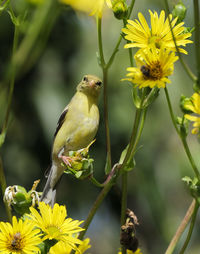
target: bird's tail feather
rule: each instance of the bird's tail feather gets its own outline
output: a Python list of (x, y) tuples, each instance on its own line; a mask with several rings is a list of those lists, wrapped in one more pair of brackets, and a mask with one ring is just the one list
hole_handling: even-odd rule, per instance
[(51, 181), (52, 169), (51, 169), (46, 183), (41, 197), (40, 200), (40, 202), (45, 202), (47, 204), (51, 205), (53, 207), (54, 203), (55, 205), (56, 199), (56, 189), (53, 189), (53, 187), (51, 187)]

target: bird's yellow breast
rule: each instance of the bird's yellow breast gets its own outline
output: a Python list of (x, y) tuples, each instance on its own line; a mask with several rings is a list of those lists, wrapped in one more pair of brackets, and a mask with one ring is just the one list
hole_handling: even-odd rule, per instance
[(60, 151), (64, 148), (64, 155), (68, 155), (68, 152), (72, 150), (75, 151), (85, 147), (93, 140), (96, 134), (98, 128), (99, 120), (99, 113), (96, 101), (88, 96), (81, 92), (77, 92), (72, 99), (68, 106), (68, 110), (65, 117), (64, 121), (55, 138), (53, 146), (53, 157), (57, 156)]

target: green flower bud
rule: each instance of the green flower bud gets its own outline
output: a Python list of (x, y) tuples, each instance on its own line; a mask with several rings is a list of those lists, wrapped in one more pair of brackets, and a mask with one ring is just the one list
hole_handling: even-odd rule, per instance
[(184, 19), (186, 15), (187, 10), (185, 6), (181, 1), (179, 4), (175, 5), (173, 10), (172, 12), (173, 18), (174, 18), (178, 17), (177, 22), (178, 23), (182, 22)]
[(187, 106), (192, 105), (192, 103), (191, 99), (186, 97), (187, 96), (181, 95), (180, 102), (180, 107), (182, 111), (184, 114), (189, 114), (193, 112), (187, 108), (189, 107)]
[(30, 206), (34, 206), (39, 200), (40, 193), (36, 192), (34, 188), (32, 188), (28, 193), (24, 187), (16, 185), (13, 186), (10, 186), (6, 188), (4, 196), (4, 201), (7, 202), (7, 203), (9, 207), (12, 206), (16, 212), (22, 215), (26, 213), (29, 213), (29, 208)]
[(122, 19), (126, 17), (127, 16), (128, 8), (124, 0), (115, 0), (112, 5), (112, 9), (115, 17), (118, 19)]

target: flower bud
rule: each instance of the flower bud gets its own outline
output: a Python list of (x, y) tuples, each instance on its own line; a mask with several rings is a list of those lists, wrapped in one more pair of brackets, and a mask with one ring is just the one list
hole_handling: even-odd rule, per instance
[(182, 22), (184, 19), (186, 15), (187, 10), (185, 6), (181, 1), (179, 4), (178, 2), (178, 4), (174, 6), (174, 8), (172, 12), (173, 18), (174, 18), (178, 17), (177, 22), (178, 23)]
[(39, 199), (41, 194), (37, 192), (36, 192), (35, 188), (37, 187), (38, 181), (35, 181), (32, 189), (31, 189), (28, 193), (24, 187), (17, 185), (7, 187), (5, 191), (4, 197), (4, 201), (7, 202), (9, 207), (12, 206), (16, 212), (22, 215), (25, 213), (29, 213), (29, 207), (31, 206), (35, 206), (35, 204), (39, 202)]
[(118, 19), (122, 19), (126, 17), (127, 16), (128, 8), (124, 0), (116, 0), (114, 1), (113, 1), (112, 5), (112, 9), (115, 17)]
[(180, 107), (182, 111), (184, 114), (189, 114), (193, 112), (190, 110), (189, 110), (188, 106), (192, 105), (192, 103), (191, 99), (186, 97), (183, 95), (181, 95), (180, 102)]

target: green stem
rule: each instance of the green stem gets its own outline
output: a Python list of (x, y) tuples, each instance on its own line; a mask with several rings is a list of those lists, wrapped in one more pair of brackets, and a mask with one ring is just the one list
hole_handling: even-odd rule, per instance
[(9, 91), (8, 100), (7, 108), (5, 117), (2, 129), (2, 132), (3, 138), (0, 144), (0, 149), (3, 144), (5, 139), (5, 138), (8, 126), (9, 119), (11, 108), (12, 101), (14, 88), (15, 84), (15, 80), (16, 72), (13, 62), (13, 61), (17, 46), (19, 37), (19, 26), (15, 25), (14, 34), (13, 44), (12, 53), (11, 65), (10, 78), (10, 87)]
[(199, 181), (200, 181), (200, 175), (198, 170), (191, 153), (186, 140), (186, 137), (181, 134), (177, 126), (175, 117), (174, 116), (173, 110), (171, 104), (168, 92), (166, 86), (165, 89), (165, 93), (169, 109), (172, 121), (177, 133), (181, 139), (183, 146), (189, 160), (193, 170), (195, 174)]
[(92, 176), (88, 179), (96, 186), (99, 187), (104, 187), (104, 184), (102, 184), (98, 181)]
[(28, 31), (15, 55), (14, 59), (14, 63), (18, 74), (21, 71), (29, 57), (33, 49), (37, 44), (37, 40), (39, 36), (43, 36), (43, 33), (46, 33), (46, 23), (51, 21), (49, 19), (53, 18), (52, 15), (57, 15), (57, 1), (53, 0), (48, 0), (50, 1), (45, 1), (44, 4), (40, 5), (37, 9), (30, 24)]
[(105, 67), (105, 62), (103, 50), (102, 35), (102, 19), (99, 17), (97, 17), (97, 25), (98, 41), (99, 55), (100, 61), (100, 65), (102, 68), (103, 70)]
[(118, 52), (120, 43), (121, 43), (122, 39), (122, 35), (120, 35), (116, 44), (116, 46), (115, 46), (110, 58), (108, 61), (108, 63), (106, 65), (106, 69), (108, 69), (112, 64), (116, 54)]
[[(108, 94), (107, 89), (108, 83), (107, 85), (108, 69), (105, 63), (103, 49), (102, 36), (101, 29), (102, 31), (101, 22), (101, 18), (97, 17), (97, 22), (98, 40), (99, 53), (100, 61), (100, 65), (102, 69), (103, 73), (103, 82), (104, 88), (103, 92), (104, 110), (104, 117), (105, 125), (106, 139), (107, 157), (107, 161), (106, 166), (107, 164), (110, 170), (111, 167), (111, 152), (110, 133), (109, 129), (108, 110)], [(110, 171), (109, 169), (108, 171)]]
[(180, 252), (178, 253), (180, 254), (184, 254), (185, 251), (191, 238), (191, 237), (194, 227), (197, 215), (198, 209), (199, 209), (199, 205), (197, 201), (195, 204), (194, 210), (193, 212), (190, 226), (187, 237), (183, 246)]
[(135, 0), (132, 0), (130, 5), (129, 8), (129, 12), (127, 16), (127, 19), (129, 19), (132, 13), (133, 8), (135, 3)]
[[(122, 190), (121, 207), (121, 226), (125, 224), (126, 217), (127, 201), (127, 189), (128, 185), (127, 184), (128, 172), (123, 172), (122, 175)], [(122, 254), (126, 254), (126, 249), (122, 244), (121, 248), (122, 250)]]
[(136, 138), (135, 144), (134, 144), (131, 155), (130, 154), (130, 158), (133, 158), (134, 154), (136, 151), (137, 146), (141, 136), (143, 130), (146, 117), (147, 109), (148, 108), (145, 108), (143, 113), (142, 116), (142, 117), (139, 129), (138, 134)]
[(114, 183), (112, 180), (111, 180), (102, 190), (95, 201), (89, 213), (87, 218), (84, 223), (83, 227), (85, 230), (80, 233), (79, 238), (80, 239), (82, 240), (95, 214), (102, 202), (110, 190)]
[(193, 0), (194, 12), (195, 33), (195, 39), (194, 41), (195, 45), (195, 49), (196, 53), (195, 54), (196, 58), (197, 74), (198, 80), (197, 80), (199, 88), (200, 86), (200, 55), (200, 23), (199, 6), (199, 0)]
[(165, 1), (166, 10), (168, 17), (168, 19), (169, 23), (172, 36), (173, 40), (175, 45), (176, 51), (179, 57), (179, 59), (183, 67), (188, 75), (191, 79), (192, 81), (196, 81), (197, 79), (197, 78), (193, 73), (189, 67), (184, 61), (177, 45), (176, 41), (172, 27), (170, 18), (169, 17), (170, 10), (169, 9), (168, 1), (167, 0), (163, 0)]
[(196, 202), (197, 201), (193, 200), (189, 208), (186, 213), (186, 214), (177, 230), (168, 247), (165, 253), (166, 254), (172, 254), (177, 244), (177, 243), (179, 240), (184, 231), (190, 220), (194, 211)]
[[(0, 183), (2, 194), (3, 197), (5, 192), (7, 185), (6, 180), (4, 172), (3, 165), (1, 157), (0, 158)], [(12, 220), (12, 216), (10, 208), (9, 209), (8, 205), (6, 201), (4, 201), (4, 205), (6, 210), (7, 218), (8, 216), (8, 221), (11, 222)]]

